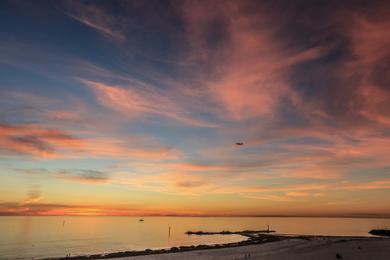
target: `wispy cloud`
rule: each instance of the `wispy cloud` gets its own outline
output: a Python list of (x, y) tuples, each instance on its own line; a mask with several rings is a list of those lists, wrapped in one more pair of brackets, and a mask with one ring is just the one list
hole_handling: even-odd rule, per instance
[(156, 144), (152, 147), (143, 145), (142, 140), (135, 139), (126, 141), (121, 140), (98, 138), (80, 138), (63, 131), (50, 128), (42, 127), (38, 125), (8, 125), (2, 124), (0, 127), (0, 139), (2, 142), (1, 153), (5, 156), (13, 156), (24, 155), (42, 158), (100, 158), (104, 157), (117, 158), (130, 158), (128, 157), (155, 159), (159, 160), (179, 158), (180, 151)]
[(187, 209), (184, 209), (172, 211), (172, 209), (167, 207), (163, 208), (155, 207), (153, 210), (141, 205), (119, 205), (83, 204), (37, 203), (33, 203), (25, 205), (15, 202), (0, 202), (0, 216), (15, 216), (22, 215), (45, 216), (61, 215), (62, 216), (66, 215), (75, 216), (188, 216), (207, 215), (204, 211)]
[(179, 103), (174, 101), (174, 97), (170, 97), (166, 91), (162, 91), (150, 86), (142, 86), (142, 88), (138, 88), (135, 86), (126, 88), (115, 86), (111, 86), (103, 83), (88, 81), (84, 81), (85, 84), (89, 86), (96, 95), (100, 103), (107, 107), (118, 111), (129, 117), (156, 116), (160, 116), (174, 120), (187, 125), (202, 127), (216, 127), (215, 124), (199, 119), (194, 118), (186, 108), (179, 105)]
[[(283, 178), (274, 175), (269, 177), (256, 174), (236, 174), (232, 175), (223, 173), (204, 172), (200, 174), (195, 172), (168, 172), (170, 171), (156, 174), (145, 173), (134, 178), (130, 178), (124, 173), (115, 175), (114, 182), (124, 184), (144, 190), (151, 190), (171, 194), (203, 195), (206, 194), (239, 194), (244, 197), (249, 198), (258, 198), (270, 200), (274, 199), (283, 200), (295, 200), (296, 197), (310, 197), (312, 198), (325, 196), (324, 191), (358, 191), (371, 190), (390, 189), (390, 183), (388, 179), (380, 179), (368, 181), (338, 180), (331, 178), (320, 179), (309, 177), (305, 178), (297, 184), (290, 184), (291, 177)], [(259, 180), (268, 183), (262, 185), (256, 184)]]
[(81, 1), (66, 1), (65, 10), (65, 14), (83, 24), (96, 30), (100, 33), (109, 38), (113, 40), (121, 42), (125, 40), (126, 37), (123, 31), (123, 24), (120, 22), (118, 17), (113, 16), (107, 12), (102, 8), (98, 6), (93, 3), (88, 4)]
[(209, 70), (206, 74), (202, 69), (200, 77), (208, 90), (210, 97), (220, 105), (221, 109), (219, 116), (233, 120), (245, 120), (267, 116), (274, 115), (279, 108), (280, 102), (285, 98), (290, 98), (294, 96), (293, 90), (288, 81), (287, 72), (291, 71), (294, 65), (316, 59), (323, 55), (327, 49), (321, 47), (300, 51), (284, 45), (283, 40), (278, 37), (274, 30), (270, 28), (266, 21), (272, 22), (266, 10), (257, 9), (257, 15), (249, 12), (245, 3), (229, 2), (222, 5), (216, 4), (207, 4), (203, 2), (187, 2), (183, 6), (183, 15), (187, 26), (191, 59), (200, 60), (201, 64)]
[(77, 138), (63, 131), (55, 130), (56, 129), (43, 128), (37, 125), (10, 125), (2, 124), (0, 127), (0, 139), (2, 143), (1, 151), (3, 155), (29, 155), (41, 157), (55, 157), (58, 155), (56, 149), (68, 150), (71, 149), (77, 150), (82, 146), (82, 142)]
[[(22, 174), (32, 175), (36, 177), (50, 178), (88, 184), (106, 184), (111, 182), (111, 175), (107, 172), (95, 170), (77, 169), (63, 169), (51, 170), (44, 168), (12, 168), (12, 170), (18, 173), (24, 173)], [(28, 200), (35, 202), (36, 197), (37, 198), (41, 199), (39, 190), (35, 189), (31, 189), (28, 194), (29, 194)]]
[(23, 201), (23, 204), (27, 204), (36, 203), (42, 199), (43, 198), (40, 191), (38, 186), (34, 186), (29, 190), (27, 194), (27, 198)]
[(110, 181), (109, 177), (107, 173), (101, 171), (91, 170), (61, 170), (56, 173), (56, 177), (62, 179), (74, 181), (78, 182), (93, 183), (106, 183)]

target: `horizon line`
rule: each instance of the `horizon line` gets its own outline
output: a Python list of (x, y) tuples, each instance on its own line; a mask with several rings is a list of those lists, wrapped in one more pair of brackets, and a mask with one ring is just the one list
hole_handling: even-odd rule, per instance
[(0, 217), (145, 217), (206, 217), (215, 217), (224, 218), (222, 217), (231, 218), (235, 217), (240, 218), (272, 217), (287, 218), (300, 218), (298, 217), (305, 218), (382, 218), (386, 219), (390, 218), (390, 215), (379, 215), (371, 214), (363, 215), (365, 214), (354, 215), (350, 215), (346, 214), (342, 215), (280, 215), (276, 214), (266, 215), (217, 215), (209, 214), (211, 215), (204, 214), (206, 215), (186, 214), (181, 215), (179, 214), (165, 214), (161, 215), (157, 214), (147, 215), (131, 215), (99, 214), (95, 215), (91, 214), (47, 214), (49, 215), (41, 214), (4, 214), (0, 213)]

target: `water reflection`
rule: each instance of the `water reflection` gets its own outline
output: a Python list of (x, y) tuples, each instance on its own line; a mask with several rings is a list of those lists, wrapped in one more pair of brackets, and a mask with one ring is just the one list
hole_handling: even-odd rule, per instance
[(390, 227), (390, 219), (384, 219), (323, 218), (216, 218), (149, 217), (140, 222), (138, 217), (0, 217), (0, 255), (5, 258), (28, 258), (64, 256), (68, 254), (74, 255), (99, 253), (130, 250), (139, 250), (149, 248), (168, 248), (173, 246), (186, 245), (224, 243), (242, 240), (241, 236), (236, 235), (230, 236), (190, 236), (183, 234), (189, 230), (217, 231), (226, 230), (234, 231), (248, 229), (267, 229), (267, 225), (279, 233), (290, 234), (308, 234), (366, 236), (370, 229), (378, 227)]

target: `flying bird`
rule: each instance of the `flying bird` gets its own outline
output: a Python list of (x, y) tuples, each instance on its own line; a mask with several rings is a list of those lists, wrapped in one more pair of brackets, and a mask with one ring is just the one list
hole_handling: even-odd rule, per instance
[(236, 142), (235, 144), (239, 146), (241, 146), (245, 143), (241, 142)]

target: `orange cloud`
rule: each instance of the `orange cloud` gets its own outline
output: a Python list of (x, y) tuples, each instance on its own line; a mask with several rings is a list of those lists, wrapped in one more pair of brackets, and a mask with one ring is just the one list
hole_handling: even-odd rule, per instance
[(151, 190), (164, 193), (171, 194), (180, 194), (195, 195), (207, 193), (211, 189), (215, 186), (210, 179), (214, 179), (203, 175), (187, 173), (175, 172), (162, 172), (164, 173), (147, 174), (137, 175), (137, 177), (129, 178), (129, 175), (125, 173), (116, 174), (112, 181), (116, 182), (133, 187), (144, 190)]
[[(209, 215), (209, 212), (203, 209), (195, 210), (184, 207), (180, 209), (169, 207), (161, 207), (157, 205), (151, 209), (145, 206), (134, 206), (112, 205), (95, 205), (73, 204), (42, 203), (32, 203), (28, 205), (22, 205), (18, 203), (8, 202), (4, 203), (0, 203), (0, 216), (30, 215), (37, 216), (54, 216), (58, 215), (63, 216), (134, 216), (205, 216)], [(218, 214), (224, 215), (223, 213)]]
[(363, 182), (352, 182), (344, 181), (337, 183), (320, 183), (302, 184), (296, 185), (274, 186), (273, 185), (267, 186), (238, 187), (226, 188), (226, 190), (222, 189), (217, 190), (216, 192), (229, 192), (238, 192), (243, 194), (250, 193), (276, 192), (297, 192), (316, 191), (320, 192), (326, 190), (339, 190), (354, 191), (363, 190), (386, 189), (390, 189), (390, 181), (386, 179), (384, 180), (373, 181)]
[(28, 197), (24, 200), (23, 204), (27, 204), (36, 203), (42, 199), (41, 193), (38, 187), (33, 187), (28, 191), (27, 196)]
[(166, 172), (213, 172), (228, 171), (231, 166), (227, 165), (209, 164), (192, 163), (184, 162), (174, 162), (176, 163), (168, 162), (133, 162), (129, 164), (130, 167), (140, 169), (145, 169), (149, 170), (154, 171), (158, 170)]
[(260, 200), (264, 200), (280, 202), (292, 202), (297, 201), (294, 199), (290, 197), (292, 196), (278, 195), (260, 194), (244, 194), (243, 197), (253, 199)]
[(8, 203), (0, 203), (0, 216), (9, 215), (27, 215), (42, 216), (61, 215), (84, 216), (98, 216), (102, 215), (121, 216), (136, 216), (147, 215), (148, 211), (141, 209), (126, 208), (118, 206), (114, 207), (112, 206), (90, 205), (74, 205), (66, 204), (44, 203), (32, 203), (28, 204)]
[(126, 141), (113, 139), (91, 138), (78, 138), (64, 131), (57, 130), (36, 125), (6, 125), (2, 124), (0, 127), (0, 140), (2, 144), (1, 152), (6, 155), (10, 156), (15, 155), (28, 155), (45, 158), (96, 158), (107, 157), (120, 159), (121, 158), (144, 158), (161, 160), (170, 159), (176, 159), (181, 156), (179, 150), (162, 147), (156, 143), (152, 146), (146, 147), (142, 140), (135, 139)]
[(2, 145), (2, 152), (8, 154), (25, 154), (40, 157), (55, 157), (59, 155), (56, 149), (72, 150), (76, 150), (82, 147), (82, 141), (79, 139), (72, 136), (65, 132), (41, 127), (37, 125), (6, 125), (2, 124), (0, 127), (0, 138)]
[(181, 154), (179, 150), (167, 147), (161, 147), (161, 145), (157, 143), (150, 145), (146, 146), (140, 140), (134, 139), (135, 140), (129, 139), (128, 141), (124, 141), (115, 139), (86, 139), (84, 149), (80, 152), (80, 156), (100, 157), (104, 157), (108, 156), (114, 158), (141, 158), (153, 160), (163, 160), (176, 159), (180, 158)]
[(100, 184), (107, 183), (111, 182), (111, 181), (107, 173), (99, 171), (93, 170), (61, 170), (54, 173), (54, 177), (66, 180), (74, 181), (83, 183), (94, 184)]
[(286, 194), (287, 196), (298, 197), (305, 197), (309, 196), (309, 193), (300, 191), (293, 191), (291, 192), (287, 192)]
[[(111, 175), (107, 172), (95, 170), (75, 169), (67, 169), (51, 170), (44, 168), (13, 168), (14, 171), (20, 173), (37, 176), (38, 174), (42, 178), (53, 178), (75, 182), (90, 184), (104, 184), (111, 183)], [(39, 190), (33, 189), (29, 193), (29, 198), (28, 200), (32, 199), (32, 202), (35, 202), (37, 191), (39, 194)]]
[[(194, 171), (192, 167), (185, 168), (165, 167), (165, 163), (160, 166), (154, 165), (148, 166), (140, 164), (138, 169), (146, 171), (136, 177), (131, 179), (124, 173), (116, 176), (114, 181), (141, 189), (146, 190), (152, 190), (167, 193), (192, 194), (192, 195), (207, 194), (240, 194), (245, 197), (269, 199), (279, 196), (278, 200), (282, 200), (283, 195), (273, 193), (286, 193), (286, 200), (292, 200), (288, 197), (320, 197), (324, 196), (323, 191), (332, 190), (355, 191), (359, 190), (390, 189), (390, 183), (387, 179), (363, 182), (348, 181), (343, 178), (343, 167), (322, 169), (320, 165), (314, 168), (309, 168), (302, 170), (299, 166), (295, 172), (291, 172), (290, 167), (283, 168), (279, 171), (273, 170), (272, 174), (262, 174), (257, 171), (253, 172), (235, 172), (235, 165), (231, 170), (227, 164), (223, 170), (216, 168), (215, 172), (212, 167), (210, 170), (201, 168)], [(311, 183), (293, 184), (289, 184), (292, 179), (298, 179), (311, 180)], [(263, 182), (266, 181), (268, 185), (256, 185), (255, 183)], [(227, 171), (232, 170), (232, 175)], [(183, 171), (176, 171), (181, 168)], [(254, 183), (252, 186), (248, 182)]]

